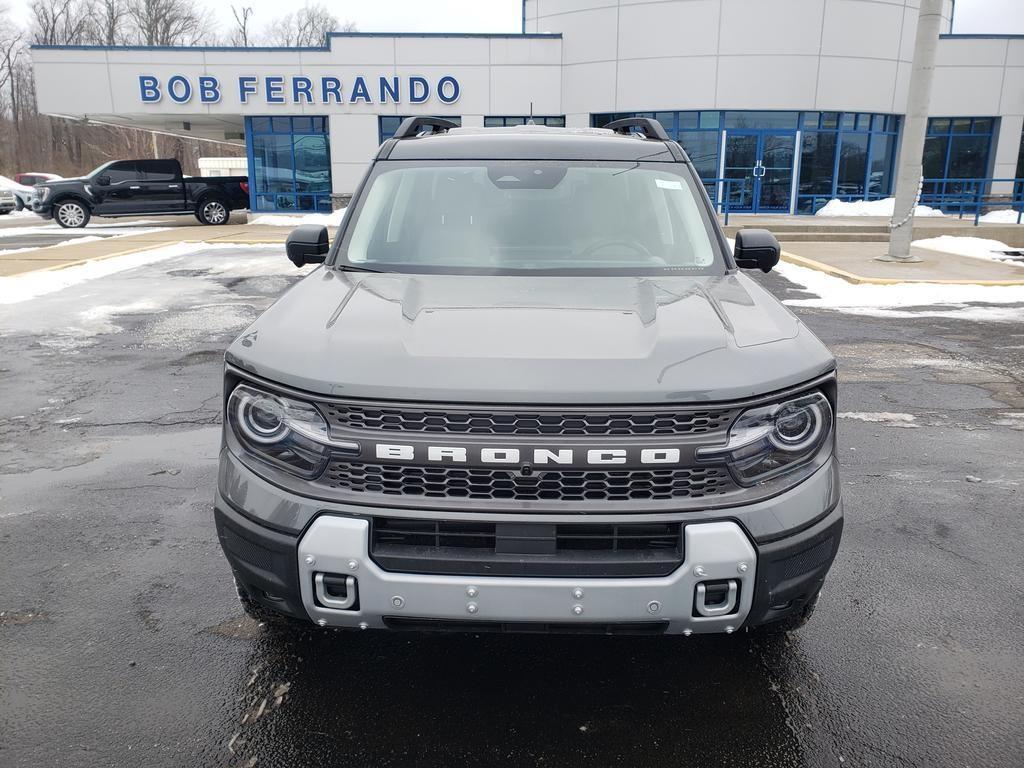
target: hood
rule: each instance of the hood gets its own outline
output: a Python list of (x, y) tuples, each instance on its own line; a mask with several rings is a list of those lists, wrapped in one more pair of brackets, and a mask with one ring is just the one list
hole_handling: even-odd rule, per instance
[(311, 392), (347, 397), (465, 402), (548, 403), (648, 403), (725, 400), (759, 395), (803, 382), (833, 369), (834, 358), (794, 315), (749, 277), (739, 274), (711, 277), (496, 277), (351, 273), (319, 268), (297, 284), (245, 331), (228, 349), (228, 361), (264, 378)]
[(76, 177), (64, 178), (41, 182), (35, 186), (38, 187), (48, 187), (52, 188), (71, 187), (80, 188), (81, 184), (88, 181), (87, 177), (81, 176), (83, 177)]

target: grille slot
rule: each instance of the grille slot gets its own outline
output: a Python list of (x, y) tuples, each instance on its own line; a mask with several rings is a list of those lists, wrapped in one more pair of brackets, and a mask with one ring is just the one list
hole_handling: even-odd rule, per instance
[(495, 621), (428, 619), (406, 617), (385, 616), (382, 621), (389, 629), (422, 632), (499, 633), (624, 635), (663, 635), (669, 626), (667, 621), (604, 623), (500, 622)]
[(591, 576), (649, 576), (669, 574), (683, 562), (682, 532), (680, 523), (603, 523), (529, 524), (451, 521), (377, 517), (373, 519), (370, 552), (372, 558), (384, 569), (399, 572), (470, 575)]
[(485, 409), (463, 409), (392, 406), (377, 406), (331, 403), (324, 403), (320, 406), (331, 426), (343, 429), (395, 432), (539, 436), (639, 436), (701, 434), (722, 430), (729, 424), (736, 411), (732, 409), (670, 410), (649, 411), (565, 412), (544, 410), (500, 411)]
[(459, 468), (446, 466), (431, 467), (383, 464), (338, 460), (332, 462), (318, 482), (330, 488), (362, 493), (437, 498), (489, 499), (523, 501), (614, 501), (690, 499), (719, 495), (735, 489), (735, 485), (726, 471), (717, 467), (666, 468), (643, 470), (546, 470), (526, 477), (504, 469)]

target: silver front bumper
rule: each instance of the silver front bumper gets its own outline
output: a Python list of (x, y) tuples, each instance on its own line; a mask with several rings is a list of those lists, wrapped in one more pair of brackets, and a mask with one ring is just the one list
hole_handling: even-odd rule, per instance
[[(316, 519), (298, 543), (298, 563), (302, 601), (311, 619), (323, 626), (378, 628), (385, 626), (385, 617), (437, 620), (573, 624), (667, 622), (667, 633), (729, 632), (740, 627), (749, 612), (753, 596), (756, 570), (756, 551), (739, 526), (732, 522), (695, 523), (684, 528), (685, 562), (669, 576), (653, 578), (545, 578), (450, 576), (397, 573), (381, 570), (369, 557), (369, 523), (363, 519), (325, 515)], [(694, 615), (695, 599), (700, 582), (735, 580), (736, 608), (723, 616)], [(353, 578), (358, 597), (353, 608), (329, 608), (316, 576), (324, 573)]]

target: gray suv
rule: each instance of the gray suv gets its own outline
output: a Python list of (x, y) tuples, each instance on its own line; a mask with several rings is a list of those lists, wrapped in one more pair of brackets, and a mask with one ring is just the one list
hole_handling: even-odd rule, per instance
[(655, 120), (616, 120), (604, 129), (458, 128), (447, 120), (410, 117), (380, 149), (331, 245), (324, 227), (300, 227), (288, 238), (287, 255), (297, 264), (322, 263), (253, 323), (226, 351), (224, 431), (214, 514), (244, 609), (259, 620), (282, 625), (433, 630), (680, 634), (793, 629), (809, 619), (840, 540), (843, 521), (835, 443), (836, 375), (834, 358), (815, 336), (743, 269), (770, 270), (780, 258), (778, 242), (765, 230), (741, 230), (731, 250), (692, 163)]

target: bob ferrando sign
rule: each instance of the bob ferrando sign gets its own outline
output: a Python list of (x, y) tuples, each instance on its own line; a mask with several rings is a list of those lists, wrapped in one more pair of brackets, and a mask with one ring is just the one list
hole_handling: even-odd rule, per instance
[(357, 76), (348, 81), (331, 75), (318, 77), (267, 75), (244, 75), (223, 80), (213, 75), (187, 76), (174, 74), (164, 80), (152, 74), (141, 74), (138, 79), (140, 101), (145, 104), (160, 103), (166, 99), (177, 104), (216, 104), (229, 93), (236, 95), (241, 104), (283, 105), (288, 104), (422, 104), (434, 97), (444, 104), (454, 104), (460, 97), (460, 84), (455, 77), (448, 75), (432, 80), (419, 76), (402, 77), (389, 75), (374, 77)]

